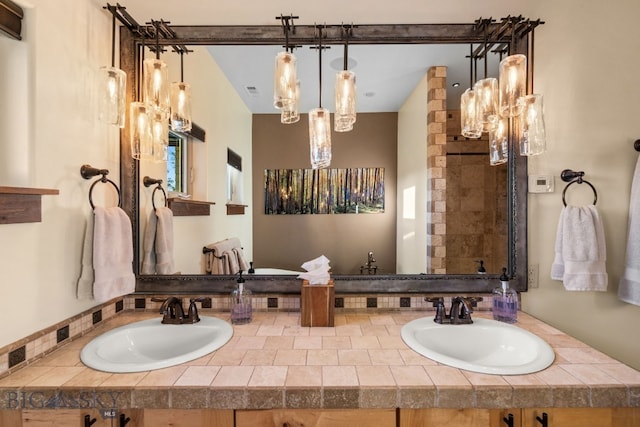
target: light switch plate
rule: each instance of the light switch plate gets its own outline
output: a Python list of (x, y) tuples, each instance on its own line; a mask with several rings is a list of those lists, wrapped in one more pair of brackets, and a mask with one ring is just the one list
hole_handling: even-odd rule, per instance
[(529, 175), (529, 193), (550, 193), (554, 192), (554, 177), (551, 175)]

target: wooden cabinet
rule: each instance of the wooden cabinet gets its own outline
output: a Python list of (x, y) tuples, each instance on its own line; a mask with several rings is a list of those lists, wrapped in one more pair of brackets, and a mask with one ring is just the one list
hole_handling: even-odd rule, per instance
[(632, 427), (640, 425), (640, 408), (527, 408), (522, 410), (523, 427), (542, 427), (542, 423), (537, 418), (543, 419), (543, 414), (547, 414), (547, 427)]
[(464, 427), (506, 427), (508, 424), (503, 420), (511, 417), (512, 421), (512, 427), (521, 427), (521, 413), (520, 409), (511, 410), (487, 409), (474, 408), (470, 409), (449, 409), (431, 408), (429, 409), (401, 409), (400, 411), (398, 427), (427, 427), (431, 426)]
[[(542, 419), (546, 413), (546, 427), (640, 427), (640, 408), (530, 408), (509, 410), (472, 408), (468, 409), (450, 409), (430, 408), (421, 409), (319, 409), (237, 410), (189, 409), (126, 409), (121, 412), (128, 420), (125, 427), (339, 427), (365, 426), (370, 427), (507, 427), (543, 427)], [(96, 421), (90, 427), (121, 427), (120, 417), (104, 419), (98, 409), (24, 409), (20, 410), (0, 410), (0, 427), (85, 427), (85, 415)]]
[(142, 426), (147, 427), (234, 427), (234, 410), (193, 409), (144, 409), (143, 422)]
[[(22, 424), (6, 424), (7, 426), (38, 427), (85, 427), (85, 417), (89, 415), (89, 420), (95, 420), (91, 427), (116, 427), (120, 425), (118, 418), (103, 418), (99, 410), (93, 409), (61, 409), (41, 410), (37, 409), (27, 410), (22, 410), (21, 420)], [(133, 420), (126, 424), (126, 427), (132, 427), (142, 425), (136, 422), (128, 411), (124, 414)], [(12, 411), (19, 414), (19, 411)]]
[[(234, 410), (213, 410), (147, 409), (126, 409), (121, 412), (128, 420), (124, 426), (129, 427), (234, 427)], [(43, 410), (39, 409), (25, 410), (8, 410), (0, 411), (0, 427), (84, 427), (86, 415), (93, 422), (90, 427), (121, 427), (120, 414), (114, 418), (103, 418), (99, 410), (91, 409), (61, 409)]]
[(396, 426), (396, 409), (356, 409), (352, 410), (328, 409), (283, 409), (281, 410), (244, 410), (236, 411), (236, 427), (352, 427), (356, 426), (379, 427), (391, 427)]

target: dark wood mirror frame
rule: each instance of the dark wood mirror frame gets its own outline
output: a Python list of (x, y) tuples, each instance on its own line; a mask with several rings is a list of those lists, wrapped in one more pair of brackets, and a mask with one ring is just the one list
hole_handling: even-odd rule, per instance
[[(130, 216), (133, 226), (134, 268), (137, 278), (136, 291), (143, 293), (191, 293), (206, 294), (229, 293), (235, 286), (235, 276), (205, 275), (143, 276), (139, 274), (139, 214), (138, 203), (140, 182), (138, 161), (130, 156), (129, 128), (125, 127), (120, 134), (120, 180), (123, 210)], [(498, 275), (333, 275), (337, 293), (466, 293), (489, 292), (496, 287)], [(360, 25), (349, 40), (349, 44), (480, 44), (485, 42), (483, 32), (478, 30), (476, 23), (462, 24)], [(519, 291), (527, 291), (527, 158), (510, 150), (508, 172), (509, 179), (508, 270), (512, 286)], [(176, 38), (158, 40), (159, 45), (285, 45), (285, 38), (281, 25), (268, 26), (171, 26)], [(120, 66), (127, 74), (127, 105), (133, 100), (140, 77), (140, 60), (143, 43), (150, 45), (149, 39), (122, 26), (120, 34)], [(265, 275), (247, 277), (246, 287), (255, 293), (286, 294), (300, 293), (301, 281), (293, 276)], [(514, 38), (506, 31), (504, 23), (491, 23), (489, 33), (500, 34), (500, 39), (491, 41), (510, 47), (510, 53), (529, 54), (530, 36), (528, 30)], [(299, 44), (315, 44), (315, 26), (295, 26), (295, 39), (288, 42)], [(341, 25), (326, 26), (324, 44), (342, 44)], [(529, 82), (531, 87), (532, 69), (530, 59)]]

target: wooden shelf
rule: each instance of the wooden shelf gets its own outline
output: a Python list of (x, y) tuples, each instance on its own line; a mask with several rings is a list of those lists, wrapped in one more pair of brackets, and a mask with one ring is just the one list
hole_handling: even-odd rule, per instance
[(233, 204), (226, 204), (227, 210), (227, 215), (244, 215), (245, 211), (245, 207), (249, 206), (247, 205)]
[(60, 190), (54, 189), (28, 188), (24, 187), (12, 187), (0, 186), (0, 224), (22, 223), (41, 222), (41, 195), (58, 195)]
[(215, 202), (202, 201), (181, 199), (182, 198), (168, 198), (168, 206), (172, 211), (174, 216), (210, 216), (210, 205), (214, 205)]

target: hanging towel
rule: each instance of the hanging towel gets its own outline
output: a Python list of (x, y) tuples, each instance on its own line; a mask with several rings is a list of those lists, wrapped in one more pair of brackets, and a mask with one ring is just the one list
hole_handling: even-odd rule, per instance
[(233, 253), (234, 252), (238, 262), (239, 270), (245, 271), (249, 271), (250, 265), (246, 259), (244, 255), (243, 249), (241, 247), (237, 247), (233, 249)]
[(602, 221), (595, 206), (591, 205), (582, 207), (570, 206), (564, 207), (561, 213), (556, 240), (556, 253), (550, 276), (556, 280), (562, 280), (566, 290), (577, 291), (606, 291), (608, 283), (608, 276), (606, 270), (606, 248)]
[(155, 269), (157, 274), (171, 274), (175, 273), (174, 259), (173, 254), (173, 212), (167, 207), (158, 207), (155, 211), (155, 216), (157, 216), (157, 224), (155, 238), (155, 246), (156, 267)]
[(626, 251), (626, 260), (625, 269), (619, 283), (618, 292), (619, 299), (630, 304), (640, 305), (640, 157), (638, 157), (634, 173), (631, 190), (630, 201), (628, 227), (628, 237)]
[(141, 274), (149, 275), (150, 274), (156, 274), (156, 255), (154, 247), (155, 243), (157, 224), (157, 217), (154, 211), (152, 211), (149, 216), (143, 238), (143, 257), (141, 269)]
[(80, 276), (77, 285), (77, 299), (93, 299), (93, 286), (94, 280), (93, 257), (93, 245), (94, 223), (94, 216), (93, 212), (88, 217), (85, 231), (82, 255), (81, 275)]
[(93, 290), (95, 300), (99, 303), (107, 301), (113, 298), (135, 292), (135, 278), (132, 267), (133, 257), (132, 228), (130, 220), (126, 213), (119, 207), (112, 207), (108, 208), (96, 207), (94, 211), (94, 231), (93, 260), (95, 279)]

